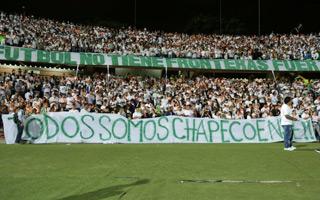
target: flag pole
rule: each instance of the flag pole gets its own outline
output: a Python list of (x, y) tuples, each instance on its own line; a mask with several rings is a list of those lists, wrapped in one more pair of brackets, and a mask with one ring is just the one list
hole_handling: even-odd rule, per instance
[(110, 70), (110, 66), (108, 64), (107, 66), (107, 80), (109, 83)]
[(276, 82), (276, 78), (275, 75), (274, 70), (272, 70), (272, 74), (275, 82)]
[(81, 64), (77, 63), (76, 73), (76, 77), (78, 77), (79, 65)]

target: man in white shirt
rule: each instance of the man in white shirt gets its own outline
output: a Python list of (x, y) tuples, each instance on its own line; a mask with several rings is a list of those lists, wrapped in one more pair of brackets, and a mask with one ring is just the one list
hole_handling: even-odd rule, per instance
[(290, 97), (285, 97), (284, 102), (284, 103), (281, 108), (281, 126), (283, 127), (284, 131), (284, 146), (285, 146), (284, 150), (288, 151), (292, 151), (296, 149), (294, 148), (296, 147), (292, 146), (293, 132), (292, 128), (293, 126), (293, 121), (297, 121), (298, 119), (292, 116), (292, 98)]
[(193, 117), (194, 113), (191, 107), (189, 101), (186, 105), (186, 109), (185, 107), (182, 111), (184, 116), (189, 117)]
[(138, 108), (136, 109), (135, 110), (135, 111), (132, 116), (133, 119), (141, 119), (142, 115), (141, 110), (142, 109)]
[(86, 103), (82, 108), (80, 111), (81, 114), (88, 113), (90, 111), (89, 106), (90, 105)]
[(79, 113), (79, 110), (76, 109), (76, 106), (74, 102), (72, 105), (72, 107), (69, 111), (69, 112), (78, 113)]

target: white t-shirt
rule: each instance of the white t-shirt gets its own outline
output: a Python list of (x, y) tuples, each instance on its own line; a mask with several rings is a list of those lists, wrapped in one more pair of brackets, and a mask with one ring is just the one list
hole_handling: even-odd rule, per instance
[(303, 113), (301, 116), (302, 119), (306, 119), (310, 118), (310, 115), (308, 113), (304, 112)]
[(276, 95), (271, 95), (271, 101), (273, 105), (276, 105), (278, 101), (278, 99)]
[(80, 111), (80, 113), (88, 113), (88, 111), (84, 108), (83, 107)]
[(299, 103), (299, 99), (297, 97), (292, 100), (293, 106), (293, 107), (297, 107)]
[(285, 116), (287, 115), (291, 116), (292, 112), (292, 110), (287, 104), (283, 104), (281, 108), (281, 125), (293, 125), (293, 121), (286, 118)]
[(66, 100), (67, 100), (67, 104), (66, 108), (70, 109), (71, 107), (72, 109), (72, 103), (74, 100), (74, 98), (72, 97), (67, 97)]
[(61, 85), (59, 89), (60, 89), (60, 93), (65, 94), (66, 94), (67, 91), (67, 87), (63, 85)]
[(28, 93), (25, 93), (25, 99), (27, 100), (31, 99), (30, 98), (31, 93), (30, 92), (26, 92)]
[(193, 111), (188, 109), (183, 109), (183, 111), (182, 111), (184, 115), (185, 116), (189, 117), (193, 117)]
[(141, 113), (137, 111), (136, 110), (133, 114), (132, 118), (135, 119), (140, 119), (142, 117), (142, 113)]
[(52, 103), (58, 103), (59, 101), (59, 97), (55, 96), (51, 96), (49, 99), (49, 103), (51, 104)]

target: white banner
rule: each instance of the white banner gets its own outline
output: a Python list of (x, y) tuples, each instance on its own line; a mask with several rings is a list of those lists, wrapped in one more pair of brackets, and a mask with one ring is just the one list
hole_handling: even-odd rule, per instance
[[(48, 113), (44, 115), (35, 115), (30, 117), (25, 121), (23, 135), (22, 139), (31, 141), (34, 143), (267, 143), (283, 141), (283, 130), (280, 124), (280, 118), (274, 117), (270, 118), (246, 120), (234, 120), (199, 118), (190, 118), (175, 116), (166, 116), (155, 118), (132, 120), (123, 117), (119, 115), (109, 114), (87, 113), (83, 114), (75, 113), (61, 112), (59, 113)], [(299, 142), (312, 142), (316, 140), (311, 120), (301, 120), (294, 123), (294, 141)], [(13, 115), (3, 115), (5, 139), (7, 144), (14, 144), (17, 133), (17, 129), (16, 125), (13, 121)]]

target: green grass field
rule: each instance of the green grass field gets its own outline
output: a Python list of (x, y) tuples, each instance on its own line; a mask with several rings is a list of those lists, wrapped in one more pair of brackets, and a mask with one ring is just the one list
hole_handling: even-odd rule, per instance
[[(47, 200), (51, 199), (64, 200), (91, 200), (114, 199), (134, 200), (169, 199), (176, 200), (221, 199), (270, 200), (289, 199), (318, 200), (320, 196), (320, 154), (315, 152), (314, 148), (320, 148), (319, 143), (297, 144), (298, 149), (293, 152), (285, 152), (281, 143), (273, 144), (156, 144), (132, 145), (116, 144), (112, 145), (90, 144), (76, 144), (68, 145), (64, 144), (42, 145), (0, 145), (0, 200)], [(245, 181), (240, 183), (212, 182), (181, 182), (181, 180), (219, 180), (226, 180)], [(254, 181), (268, 181), (268, 180), (291, 181), (280, 183), (259, 183)]]

